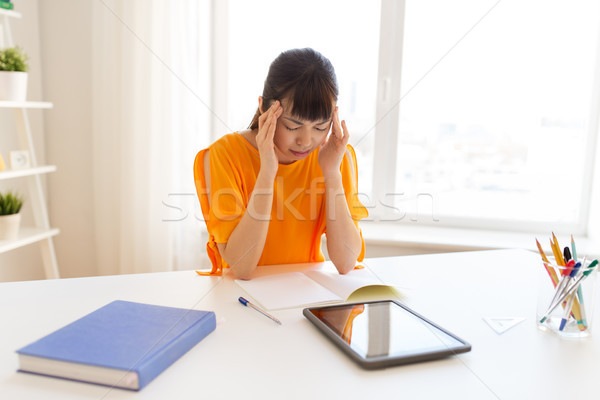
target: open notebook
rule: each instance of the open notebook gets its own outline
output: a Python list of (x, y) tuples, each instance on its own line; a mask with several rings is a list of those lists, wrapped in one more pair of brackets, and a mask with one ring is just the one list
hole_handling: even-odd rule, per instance
[(315, 271), (282, 273), (255, 278), (251, 280), (236, 280), (235, 282), (240, 286), (256, 301), (267, 310), (273, 310), (302, 307), (313, 305), (343, 302), (349, 298), (351, 294), (362, 288), (373, 286), (390, 286), (385, 284), (371, 271), (367, 268), (353, 270), (344, 275), (333, 272)]

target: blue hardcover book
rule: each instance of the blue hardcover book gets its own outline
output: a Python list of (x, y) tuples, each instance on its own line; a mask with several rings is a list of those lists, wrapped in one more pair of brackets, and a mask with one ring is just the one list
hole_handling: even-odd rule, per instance
[(215, 312), (183, 309), (122, 301), (114, 301), (70, 324), (18, 350), (20, 371), (135, 390), (140, 390), (216, 328)]

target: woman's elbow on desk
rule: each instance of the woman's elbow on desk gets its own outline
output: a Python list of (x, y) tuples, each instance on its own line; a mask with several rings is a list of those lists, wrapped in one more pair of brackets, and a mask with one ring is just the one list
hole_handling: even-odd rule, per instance
[(355, 267), (358, 255), (358, 251), (353, 251), (351, 247), (346, 245), (342, 246), (336, 246), (332, 241), (327, 243), (327, 247), (329, 258), (336, 268), (341, 275), (345, 274), (350, 271)]
[(231, 256), (227, 251), (227, 243), (217, 243), (217, 246), (222, 257), (229, 266), (231, 271), (238, 279), (245, 280), (250, 280), (255, 272), (257, 266), (256, 263), (248, 263), (246, 259), (248, 257), (238, 257), (236, 261), (232, 263)]
[(237, 271), (232, 268), (232, 271), (233, 273), (236, 277), (237, 278), (241, 280), (248, 280), (252, 279), (253, 275), (254, 269), (250, 271), (243, 271), (245, 270)]
[(231, 272), (235, 275), (235, 277), (241, 280), (249, 280), (252, 278), (257, 267), (256, 264), (246, 264), (241, 262), (235, 263), (237, 264), (230, 265)]
[(339, 274), (343, 275), (354, 269), (356, 262), (353, 258), (349, 260), (340, 261), (336, 260), (332, 260), (333, 263), (337, 270), (338, 270)]

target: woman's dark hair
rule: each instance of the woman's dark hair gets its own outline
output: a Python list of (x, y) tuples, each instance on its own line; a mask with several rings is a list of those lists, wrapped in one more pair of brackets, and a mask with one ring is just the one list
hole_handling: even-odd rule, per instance
[[(294, 49), (283, 52), (271, 63), (262, 94), (263, 100), (262, 107), (265, 112), (274, 101), (286, 99), (291, 107), (290, 115), (311, 121), (330, 119), (334, 106), (337, 101), (338, 91), (337, 81), (334, 69), (330, 61), (320, 53), (310, 48)], [(258, 109), (249, 127), (251, 129), (257, 129), (261, 111)]]

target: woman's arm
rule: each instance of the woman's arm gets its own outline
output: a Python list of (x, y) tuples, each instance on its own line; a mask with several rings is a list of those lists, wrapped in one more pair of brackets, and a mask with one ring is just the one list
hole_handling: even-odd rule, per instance
[(344, 274), (353, 269), (357, 259), (362, 249), (362, 240), (351, 216), (344, 191), (340, 169), (341, 162), (346, 154), (346, 148), (349, 138), (349, 134), (345, 122), (339, 123), (338, 108), (336, 107), (333, 117), (332, 131), (319, 153), (319, 161), (325, 181), (327, 246), (329, 257), (336, 267), (339, 273)]
[(232, 232), (227, 243), (217, 243), (220, 254), (230, 267), (233, 273), (240, 279), (250, 279), (256, 268), (264, 248), (270, 220), (273, 200), (273, 188), (278, 166), (278, 159), (275, 152), (273, 140), (277, 119), (283, 112), (279, 102), (275, 102), (259, 119), (259, 131), (256, 138), (261, 161), (261, 167), (251, 196), (244, 214), (237, 226)]
[(327, 246), (329, 257), (336, 267), (340, 274), (344, 274), (353, 269), (355, 265), (362, 248), (362, 240), (353, 220), (349, 210), (343, 186), (341, 173), (338, 172), (337, 176), (333, 176), (325, 178), (326, 197), (326, 212)]
[(227, 243), (218, 243), (219, 252), (236, 276), (241, 279), (249, 279), (256, 268), (258, 262), (263, 251), (269, 225), (273, 198), (273, 186), (274, 178), (272, 179), (266, 174), (259, 173), (257, 180), (245, 212), (239, 223), (232, 232)]

